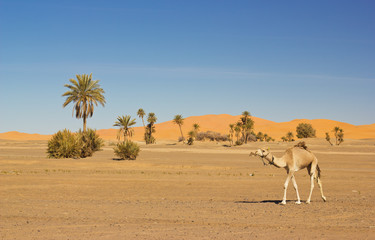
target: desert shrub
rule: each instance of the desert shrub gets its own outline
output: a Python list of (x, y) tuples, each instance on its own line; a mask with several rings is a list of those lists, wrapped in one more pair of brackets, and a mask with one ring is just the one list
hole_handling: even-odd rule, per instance
[(80, 131), (77, 133), (73, 133), (66, 129), (58, 132), (52, 136), (48, 143), (47, 153), (49, 158), (83, 158), (92, 156), (95, 151), (99, 151), (104, 144), (102, 139), (97, 135), (95, 130), (89, 129), (85, 132)]
[(99, 136), (96, 132), (97, 131), (92, 129), (88, 129), (84, 132), (80, 130), (77, 134), (78, 139), (80, 148), (80, 156), (81, 158), (90, 157), (92, 156), (94, 152), (99, 151), (104, 144), (104, 142)]
[(207, 132), (200, 132), (197, 134), (196, 135), (195, 139), (198, 141), (203, 141), (207, 140), (212, 141), (228, 141), (228, 136), (226, 135), (221, 134), (217, 132), (209, 131), (205, 131)]
[(146, 131), (144, 135), (144, 139), (147, 145), (148, 144), (152, 144), (156, 143), (156, 140), (154, 136), (152, 136), (152, 133), (147, 132)]
[(257, 140), (255, 133), (252, 133), (247, 136), (247, 141), (254, 142), (258, 141)]
[(205, 139), (205, 133), (203, 132), (199, 132), (198, 134), (197, 132), (196, 139), (198, 141), (204, 141)]
[(194, 142), (194, 138), (190, 137), (189, 136), (187, 143), (189, 145), (193, 145)]
[(137, 157), (140, 151), (140, 148), (138, 144), (129, 140), (124, 142), (118, 143), (114, 148), (114, 154), (122, 159), (135, 160)]
[(75, 134), (70, 131), (66, 129), (65, 129), (61, 131), (59, 131), (53, 135), (51, 139), (48, 141), (48, 145), (47, 152), (49, 158), (78, 158), (80, 155), (80, 145), (78, 139)]
[(297, 137), (300, 138), (306, 138), (315, 137), (316, 135), (316, 131), (312, 126), (311, 124), (305, 123), (301, 123), (296, 127)]
[(235, 142), (236, 143), (234, 144), (239, 146), (243, 144), (243, 142), (239, 140), (238, 140)]

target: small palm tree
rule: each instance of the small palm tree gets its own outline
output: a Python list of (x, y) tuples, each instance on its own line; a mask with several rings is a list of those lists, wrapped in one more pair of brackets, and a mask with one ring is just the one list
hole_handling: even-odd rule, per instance
[(142, 120), (142, 122), (145, 129), (145, 127), (144, 118), (145, 114), (144, 110), (141, 108), (140, 109), (139, 108), (137, 112), (138, 118), (139, 116)]
[(180, 131), (183, 142), (184, 143), (185, 143), (185, 139), (184, 139), (182, 130), (181, 126), (182, 126), (184, 122), (184, 117), (183, 119), (182, 115), (175, 115), (174, 120), (173, 118), (173, 122), (179, 126)]
[(193, 129), (192, 131), (188, 132), (188, 138), (189, 136), (188, 141), (188, 145), (193, 145), (194, 139), (196, 137), (196, 133)]
[(155, 140), (153, 136), (152, 137), (152, 133), (156, 132), (155, 131), (155, 129), (154, 125), (157, 120), (155, 113), (149, 113), (148, 116), (147, 120), (149, 124), (146, 127), (145, 134), (145, 138), (146, 144), (150, 144), (155, 142)]
[(325, 133), (326, 135), (325, 139), (328, 141), (331, 146), (333, 145), (330, 140), (331, 140), (330, 136), (328, 132)]
[(340, 129), (337, 135), (338, 137), (337, 136), (338, 140), (338, 144), (336, 145), (340, 145), (344, 140), (344, 130), (342, 129)]
[(294, 134), (292, 133), (294, 132), (288, 132), (286, 136), (286, 137), (289, 142), (293, 141)]
[(200, 129), (200, 125), (198, 123), (194, 123), (193, 125), (193, 129), (195, 133), (198, 133)]
[(136, 124), (135, 119), (131, 119), (131, 116), (126, 115), (124, 116), (119, 116), (117, 119), (117, 120), (113, 126), (121, 127), (120, 128), (118, 134), (118, 139), (120, 140), (121, 133), (123, 134), (124, 138), (124, 143), (127, 139), (127, 137), (132, 137), (134, 130), (130, 127)]
[(235, 133), (237, 140), (236, 142), (239, 142), (239, 136), (241, 132), (241, 128), (239, 125), (238, 127), (238, 123), (234, 128)]
[(75, 103), (73, 109), (73, 113), (76, 112), (76, 118), (83, 118), (83, 131), (86, 132), (86, 128), (87, 118), (93, 116), (94, 108), (94, 103), (97, 107), (99, 102), (103, 107), (106, 102), (103, 94), (105, 93), (98, 83), (100, 80), (92, 80), (92, 73), (89, 75), (85, 74), (81, 75), (76, 75), (77, 80), (73, 79), (69, 79), (71, 85), (67, 84), (63, 86), (69, 88), (69, 91), (65, 92), (62, 96), (67, 97), (62, 107), (65, 107), (71, 102)]
[(335, 137), (336, 139), (335, 144), (338, 145), (338, 137), (339, 139), (338, 134), (340, 130), (340, 128), (336, 126), (335, 128), (334, 126), (333, 132), (335, 133)]
[(233, 141), (234, 131), (235, 124), (229, 124), (230, 131), (229, 138), (231, 145), (233, 145)]

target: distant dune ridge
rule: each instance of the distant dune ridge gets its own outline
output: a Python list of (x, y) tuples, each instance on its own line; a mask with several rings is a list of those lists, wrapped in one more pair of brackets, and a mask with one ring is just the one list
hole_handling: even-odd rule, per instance
[[(331, 130), (337, 126), (343, 129), (345, 134), (344, 139), (356, 139), (375, 138), (375, 124), (365, 125), (360, 125), (358, 126), (342, 122), (325, 119), (316, 119), (312, 120), (304, 119), (298, 119), (287, 122), (281, 122), (279, 123), (252, 116), (255, 123), (254, 128), (255, 133), (260, 132), (266, 133), (270, 136), (279, 141), (281, 137), (286, 135), (287, 132), (292, 131), (296, 135), (295, 129), (299, 123), (310, 123), (316, 131), (317, 138), (325, 138), (325, 132), (330, 132), (331, 138), (335, 138)], [(200, 126), (200, 131), (213, 131), (225, 134), (229, 134), (229, 124), (237, 122), (240, 119), (241, 115), (235, 116), (224, 114), (212, 115), (194, 116), (185, 118), (184, 123), (182, 127), (184, 136), (186, 137), (188, 132), (192, 130), (192, 125), (197, 122)], [(180, 135), (179, 127), (170, 120), (170, 121), (159, 123), (155, 125), (156, 131), (155, 136), (157, 140), (177, 140)], [(13, 131), (12, 132), (0, 133), (0, 139), (15, 140), (46, 140), (50, 139), (51, 135), (30, 134)], [(96, 131), (104, 140), (116, 140), (117, 133), (118, 129), (104, 129)], [(143, 141), (144, 129), (143, 127), (134, 127), (135, 133), (132, 140)]]

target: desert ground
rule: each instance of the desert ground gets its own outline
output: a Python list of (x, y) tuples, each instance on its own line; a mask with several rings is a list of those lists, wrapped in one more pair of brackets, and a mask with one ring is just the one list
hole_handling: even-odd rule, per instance
[[(142, 145), (139, 157), (135, 161), (116, 160), (110, 142), (90, 159), (46, 159), (47, 141), (0, 140), (0, 239), (257, 239), (375, 239), (375, 140), (347, 140), (340, 146), (331, 146), (323, 139), (306, 139), (306, 143), (319, 159), (326, 202), (322, 201), (316, 184), (310, 204), (295, 205), (296, 195), (291, 183), (289, 186), (287, 206), (279, 205), (283, 194), (283, 185), (286, 178), (285, 170), (263, 165), (259, 158), (247, 156), (259, 147), (267, 147), (279, 158), (285, 149), (296, 143), (251, 143), (238, 147), (226, 147), (222, 144), (203, 142), (189, 147), (172, 141), (159, 142), (154, 145)], [(306, 169), (295, 173), (302, 201), (307, 200), (310, 184)]]

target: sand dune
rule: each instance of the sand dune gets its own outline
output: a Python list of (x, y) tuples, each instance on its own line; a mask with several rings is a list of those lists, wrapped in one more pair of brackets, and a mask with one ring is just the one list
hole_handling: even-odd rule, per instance
[(51, 135), (32, 134), (24, 133), (15, 131), (11, 131), (11, 132), (0, 133), (0, 139), (13, 140), (46, 140), (50, 139)]
[[(301, 119), (294, 120), (287, 122), (281, 122), (279, 123), (255, 117), (252, 117), (255, 123), (255, 132), (263, 132), (278, 140), (288, 132), (291, 131), (296, 135), (295, 131), (298, 124), (301, 123), (311, 123), (316, 130), (316, 134), (318, 138), (325, 138), (325, 132), (331, 133), (331, 138), (333, 138), (332, 129), (337, 126), (344, 129), (345, 138), (354, 139), (375, 138), (375, 124), (365, 125), (359, 125), (359, 126), (337, 121), (325, 119), (313, 119), (315, 120)], [(215, 131), (224, 134), (228, 134), (229, 129), (228, 124), (237, 122), (241, 116), (234, 116), (226, 114), (221, 114), (219, 115), (208, 115), (187, 117), (182, 128), (184, 136), (191, 130), (194, 123), (197, 123), (201, 126), (200, 131)], [(156, 129), (155, 138), (161, 140), (177, 140), (180, 135), (179, 127), (171, 121), (155, 124)], [(30, 134), (17, 132), (12, 132), (0, 133), (0, 139), (17, 140), (46, 140), (52, 136), (50, 135)], [(106, 140), (115, 140), (117, 135), (117, 129), (103, 129), (98, 131), (99, 135)], [(139, 141), (143, 140), (144, 128), (142, 127), (136, 127), (133, 139)]]

